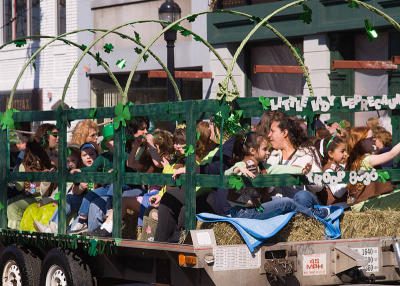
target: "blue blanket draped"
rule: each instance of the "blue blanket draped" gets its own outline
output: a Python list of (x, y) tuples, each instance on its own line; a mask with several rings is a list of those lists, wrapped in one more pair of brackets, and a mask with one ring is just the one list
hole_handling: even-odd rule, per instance
[[(242, 218), (233, 218), (229, 216), (221, 216), (209, 213), (201, 213), (196, 215), (198, 220), (205, 222), (219, 222), (223, 221), (231, 223), (239, 232), (243, 238), (251, 252), (254, 252), (255, 248), (265, 241), (267, 239), (273, 236), (283, 228), (289, 221), (296, 212), (291, 212), (263, 220)], [(326, 220), (318, 218), (325, 226), (325, 235), (327, 239), (337, 239), (342, 235), (339, 226), (339, 217), (343, 212), (343, 208), (339, 206), (328, 206), (330, 209), (330, 214)], [(316, 209), (322, 206), (314, 206)]]

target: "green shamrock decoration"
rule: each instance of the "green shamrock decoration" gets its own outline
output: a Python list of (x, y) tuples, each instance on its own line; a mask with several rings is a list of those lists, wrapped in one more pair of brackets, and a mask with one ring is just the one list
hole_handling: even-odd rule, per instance
[(186, 37), (192, 34), (191, 31), (190, 31), (186, 29), (185, 29), (181, 31), (180, 30), (180, 34), (185, 37)]
[(235, 189), (238, 190), (242, 189), (244, 185), (243, 179), (239, 176), (230, 176), (229, 181), (228, 181), (230, 186)]
[(54, 196), (54, 200), (59, 201), (60, 199), (60, 194), (58, 191)]
[(72, 153), (70, 148), (67, 148), (67, 156), (71, 155), (71, 153)]
[(198, 15), (192, 15), (188, 17), (187, 16), (187, 20), (190, 22), (194, 22), (196, 19)]
[(300, 15), (300, 21), (301, 19), (304, 23), (309, 24), (312, 22), (312, 9), (310, 7), (305, 4), (303, 4), (303, 8), (304, 12)]
[(386, 181), (390, 180), (390, 174), (386, 171), (384, 171), (378, 170), (378, 174), (379, 178), (382, 183), (386, 183)]
[(115, 238), (114, 240), (116, 245), (118, 246), (122, 240), (121, 238)]
[(359, 6), (356, 2), (352, 1), (350, 1), (348, 5), (349, 8), (359, 8)]
[(114, 127), (114, 129), (117, 130), (121, 123), (125, 128), (126, 126), (126, 122), (128, 119), (129, 121), (131, 117), (129, 109), (129, 105), (125, 105), (125, 107), (121, 102), (117, 104), (114, 109), (115, 113), (114, 122), (113, 121)]
[(392, 116), (391, 119), (392, 128), (395, 129), (397, 129), (399, 126), (399, 118), (396, 116)]
[(343, 120), (341, 120), (339, 124), (340, 127), (344, 129), (345, 127), (346, 129), (346, 122)]
[(18, 110), (14, 109), (7, 109), (4, 114), (0, 114), (0, 125), (2, 126), (2, 130), (6, 130), (7, 128), (10, 130), (15, 129), (14, 121), (12, 117), (15, 112), (18, 112)]
[(116, 63), (116, 66), (121, 69), (122, 69), (126, 66), (126, 62), (128, 62), (124, 59), (120, 59), (122, 60), (118, 60)]
[(97, 62), (97, 66), (100, 66), (102, 61), (101, 56), (100, 58), (100, 54), (98, 51), (95, 56), (96, 62)]
[(89, 115), (92, 119), (94, 119), (97, 112), (97, 108), (92, 108), (91, 110), (90, 108)]
[(80, 48), (82, 51), (85, 51), (87, 47), (86, 45), (82, 44)]
[(183, 148), (185, 151), (185, 157), (189, 157), (188, 156), (194, 153), (194, 147), (191, 145), (188, 146), (189, 145), (184, 146)]
[(141, 43), (141, 39), (139, 34), (135, 31), (134, 32), (136, 42), (140, 44)]
[(201, 42), (201, 38), (197, 35), (194, 35), (193, 39), (196, 41)]
[(16, 46), (17, 47), (21, 47), (27, 44), (26, 40), (15, 40), (14, 43)]
[(371, 42), (377, 38), (378, 38), (378, 34), (375, 29), (373, 29), (372, 23), (367, 19), (366, 18), (364, 22), (365, 24), (365, 29), (368, 37)]
[(186, 30), (186, 29), (176, 24), (176, 25), (173, 26), (169, 29), (176, 31), (181, 31)]
[(196, 132), (196, 140), (199, 140), (201, 134), (199, 133), (201, 132)]
[(111, 53), (113, 51), (114, 47), (111, 43), (106, 43), (104, 46), (104, 51), (107, 53)]
[(259, 97), (259, 102), (262, 104), (263, 110), (268, 110), (270, 107), (271, 106), (270, 99), (266, 97), (262, 96)]

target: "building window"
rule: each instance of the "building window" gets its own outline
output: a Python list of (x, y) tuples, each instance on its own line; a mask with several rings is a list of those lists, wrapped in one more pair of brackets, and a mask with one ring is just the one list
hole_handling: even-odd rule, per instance
[[(291, 74), (269, 73), (256, 73), (252, 72), (251, 77), (252, 91), (251, 89), (252, 97), (266, 96), (271, 97), (294, 95), (298, 96), (302, 95), (305, 82), (303, 74)], [(280, 65), (299, 66), (291, 51), (286, 45), (274, 42), (254, 45), (250, 48), (251, 68), (252, 71), (255, 65)], [(292, 45), (295, 47), (303, 54), (303, 39), (292, 41)]]
[(4, 42), (8, 42), (12, 40), (12, 27), (13, 23), (12, 8), (12, 0), (4, 0), (4, 19), (3, 28), (4, 38)]
[(34, 34), (36, 35), (40, 34), (40, 0), (4, 0), (4, 18), (3, 24), (4, 38), (4, 42), (9, 42), (16, 39)]
[(31, 35), (40, 35), (40, 21), (41, 15), (40, 4), (40, 0), (32, 0), (31, 13)]
[(66, 0), (57, 0), (57, 9), (58, 27), (58, 35), (66, 33)]

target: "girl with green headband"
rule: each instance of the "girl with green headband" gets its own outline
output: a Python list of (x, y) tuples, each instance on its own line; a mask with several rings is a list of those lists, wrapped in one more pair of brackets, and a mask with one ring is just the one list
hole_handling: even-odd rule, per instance
[[(338, 172), (344, 170), (343, 166), (347, 158), (346, 146), (345, 142), (341, 137), (337, 136), (330, 136), (319, 140), (315, 143), (315, 147), (317, 151), (321, 161), (322, 169), (325, 172)], [(347, 184), (343, 183), (344, 184), (327, 184), (322, 191), (317, 193), (317, 196), (320, 202), (324, 205), (339, 205), (344, 207), (348, 207), (346, 203), (347, 195)]]

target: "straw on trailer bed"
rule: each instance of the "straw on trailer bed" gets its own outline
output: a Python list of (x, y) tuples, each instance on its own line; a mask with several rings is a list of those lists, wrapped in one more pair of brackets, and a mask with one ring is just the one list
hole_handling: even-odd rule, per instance
[[(343, 214), (340, 219), (340, 226), (343, 239), (376, 237), (389, 236), (397, 236), (400, 232), (400, 211), (387, 210), (383, 211), (372, 210), (368, 210), (364, 212), (354, 212), (348, 211)], [(315, 219), (312, 219), (301, 214), (296, 214), (283, 229), (265, 243), (290, 242), (300, 241), (325, 240), (324, 225)], [(226, 222), (210, 223), (206, 223), (198, 222), (197, 229), (213, 228), (217, 244), (222, 245), (243, 244), (244, 242), (239, 233), (234, 226)]]

